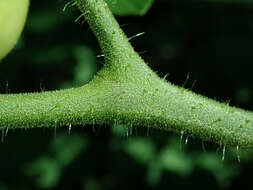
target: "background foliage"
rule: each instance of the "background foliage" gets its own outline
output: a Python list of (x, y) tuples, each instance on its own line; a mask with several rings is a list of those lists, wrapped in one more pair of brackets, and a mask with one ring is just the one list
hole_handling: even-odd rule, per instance
[[(1, 152), (0, 179), (0, 190), (15, 189), (83, 189), (87, 190), (114, 189), (160, 189), (171, 188), (183, 189), (187, 188), (202, 189), (236, 189), (245, 185), (251, 186), (251, 174), (253, 162), (252, 154), (227, 148), (224, 156), (222, 148), (215, 145), (151, 129), (133, 128), (125, 126), (72, 126), (71, 130), (67, 127), (52, 129), (43, 129), (2, 131), (0, 148)], [(133, 0), (126, 4), (119, 0), (111, 0), (110, 4), (116, 14), (126, 16), (117, 18), (123, 29), (130, 38), (143, 31), (146, 35), (130, 40), (135, 48), (152, 68), (162, 77), (166, 75), (168, 80), (178, 85), (183, 86), (203, 95), (247, 109), (253, 110), (252, 62), (253, 58), (252, 50), (253, 38), (253, 2), (247, 0), (233, 1), (197, 0), (193, 1), (179, 0), (156, 0), (149, 11), (152, 1)], [(81, 18), (75, 24), (74, 20), (81, 14), (73, 7), (62, 11), (66, 1), (61, 0), (55, 1), (46, 0), (42, 2), (38, 1), (32, 1), (29, 17), (23, 35), (15, 49), (0, 65), (0, 93), (6, 93), (35, 92), (80, 86), (88, 82), (104, 63), (97, 42), (87, 24)], [(133, 15), (145, 15), (139, 17)]]

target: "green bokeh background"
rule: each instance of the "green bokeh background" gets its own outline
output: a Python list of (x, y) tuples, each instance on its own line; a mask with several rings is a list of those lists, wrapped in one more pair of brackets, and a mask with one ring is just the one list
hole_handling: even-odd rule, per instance
[[(3, 130), (0, 134), (0, 190), (20, 190), (49, 189), (56, 190), (73, 189), (77, 190), (142, 189), (236, 189), (251, 186), (251, 175), (253, 167), (253, 153), (235, 150), (228, 147), (224, 148), (218, 145), (157, 130), (150, 128), (119, 126), (95, 126), (71, 126), (71, 131), (68, 125), (56, 129), (49, 128), (26, 130)], [(132, 15), (117, 18), (127, 36), (131, 37), (142, 32), (146, 34), (131, 40), (132, 44), (150, 66), (155, 71), (162, 77), (167, 76), (167, 80), (196, 92), (229, 104), (247, 109), (253, 110), (253, 79), (252, 75), (253, 63), (253, 2), (245, 0), (238, 1), (184, 0), (156, 0), (150, 10), (143, 16), (139, 17)], [(96, 40), (86, 22), (81, 19), (74, 23), (80, 14), (75, 8), (68, 8), (63, 12), (62, 10), (67, 1), (61, 0), (52, 0), (38, 1), (32, 0), (28, 20), (23, 34), (14, 51), (5, 58), (0, 65), (0, 93), (36, 92), (81, 86), (91, 80), (93, 76), (103, 65), (103, 58)], [(141, 13), (135, 13), (135, 10), (129, 10), (131, 14), (144, 15), (143, 8)], [(112, 0), (113, 9), (117, 5), (117, 0)], [(123, 11), (122, 15), (128, 14)]]

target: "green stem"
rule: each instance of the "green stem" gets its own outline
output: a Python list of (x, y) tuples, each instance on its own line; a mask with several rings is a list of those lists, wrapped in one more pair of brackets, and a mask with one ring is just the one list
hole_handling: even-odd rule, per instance
[(133, 126), (151, 127), (199, 138), (203, 140), (215, 142), (223, 146), (236, 146), (247, 149), (253, 149), (253, 113), (229, 106), (193, 93), (185, 89), (173, 85), (161, 79), (153, 72), (149, 68), (139, 56), (134, 51), (103, 0), (76, 0), (78, 6), (89, 23), (97, 38), (106, 57), (106, 62), (105, 66), (94, 78), (89, 84), (79, 88), (59, 91), (27, 94), (0, 95), (0, 128), (21, 128), (44, 127), (54, 127), (68, 125), (84, 125), (88, 124), (111, 125), (122, 124)]
[(125, 52), (134, 56), (136, 55), (132, 47), (128, 42), (128, 39), (120, 28), (117, 22), (114, 18), (106, 3), (102, 0), (97, 0), (99, 1), (93, 0), (88, 1), (86, 0), (76, 0), (77, 6), (78, 6), (86, 20), (89, 24), (94, 33), (97, 38), (103, 53), (104, 53), (106, 61), (111, 64), (115, 64), (116, 67), (120, 61), (121, 63), (122, 59), (126, 57), (124, 53)]
[[(149, 68), (146, 64), (143, 64), (143, 61), (139, 55), (135, 52), (128, 39), (113, 16), (108, 6), (104, 0), (76, 0), (76, 4), (81, 11), (86, 20), (89, 24), (99, 43), (102, 51), (105, 57), (105, 62), (104, 69), (98, 74), (103, 75), (104, 73), (104, 77), (116, 80), (124, 80), (130, 77), (132, 79), (134, 72), (136, 76), (133, 78), (134, 80), (138, 77), (140, 73), (135, 71), (145, 70), (142, 74), (147, 75), (155, 75)], [(109, 71), (109, 73), (106, 72)]]

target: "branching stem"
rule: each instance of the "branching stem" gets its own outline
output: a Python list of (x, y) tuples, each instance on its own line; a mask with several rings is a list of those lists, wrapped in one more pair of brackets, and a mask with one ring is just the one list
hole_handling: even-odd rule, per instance
[(25, 94), (18, 94), (0, 95), (0, 128), (21, 128), (67, 126), (92, 124), (107, 125), (124, 124), (134, 126), (158, 128), (162, 130), (171, 131), (190, 136), (217, 143), (225, 147), (230, 146), (238, 147), (248, 149), (253, 149), (253, 113), (221, 103), (193, 93), (183, 88), (175, 86), (159, 78), (145, 63), (133, 49), (127, 38), (122, 31), (106, 4), (103, 0), (76, 0), (77, 5), (88, 22), (98, 40), (105, 57), (105, 66), (94, 78), (90, 83), (80, 88), (59, 91)]

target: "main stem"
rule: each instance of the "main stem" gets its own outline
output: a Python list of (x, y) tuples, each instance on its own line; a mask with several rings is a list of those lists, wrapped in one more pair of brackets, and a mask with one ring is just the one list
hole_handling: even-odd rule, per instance
[(122, 31), (103, 0), (76, 0), (78, 6), (91, 27), (99, 42), (105, 57), (105, 66), (94, 78), (90, 83), (80, 88), (58, 91), (38, 93), (0, 95), (0, 129), (9, 128), (55, 127), (69, 125), (84, 125), (89, 124), (110, 125), (123, 124), (131, 126), (147, 127), (151, 127), (199, 138), (205, 140), (215, 142), (223, 146), (235, 146), (247, 149), (253, 149), (253, 113), (229, 106), (193, 93), (185, 89), (173, 85), (159, 78), (144, 62), (134, 51), (127, 38)]

